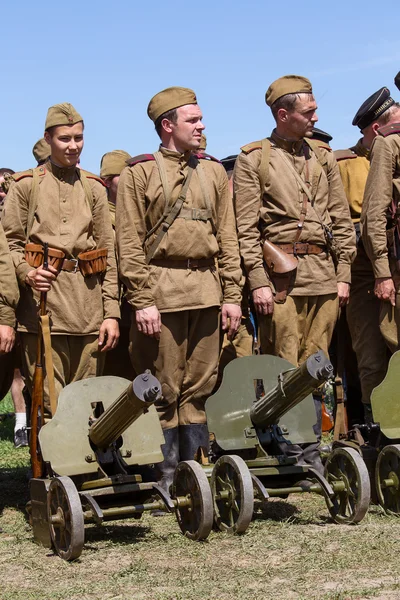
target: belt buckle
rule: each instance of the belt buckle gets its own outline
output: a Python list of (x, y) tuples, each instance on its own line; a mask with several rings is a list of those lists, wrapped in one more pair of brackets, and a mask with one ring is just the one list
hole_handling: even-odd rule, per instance
[(293, 242), (293, 254), (295, 258), (298, 258), (298, 255), (296, 247), (299, 242)]
[(75, 265), (73, 271), (70, 272), (75, 273), (78, 271), (78, 266), (79, 264), (78, 259), (74, 259), (74, 258), (72, 259), (68, 259), (72, 262), (76, 264)]
[(196, 270), (198, 267), (198, 260), (196, 259), (189, 259), (191, 258), (187, 259), (187, 269), (189, 269)]

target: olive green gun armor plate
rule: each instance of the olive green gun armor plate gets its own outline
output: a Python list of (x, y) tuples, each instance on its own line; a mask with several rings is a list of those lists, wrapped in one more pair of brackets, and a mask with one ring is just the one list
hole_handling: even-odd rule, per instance
[(380, 424), (381, 431), (388, 439), (400, 439), (400, 383), (399, 379), (400, 367), (400, 351), (394, 353), (390, 360), (387, 373), (382, 383), (373, 390), (371, 397), (371, 401), (374, 421)]
[[(229, 452), (241, 449), (250, 449), (256, 447), (259, 443), (255, 430), (250, 418), (250, 410), (253, 402), (256, 398), (255, 384), (256, 380), (262, 380), (265, 391), (272, 388), (278, 384), (278, 376), (281, 372), (294, 368), (289, 362), (279, 357), (267, 355), (260, 355), (238, 358), (229, 363), (224, 371), (222, 384), (217, 392), (206, 401), (206, 409), (209, 431), (214, 433), (219, 446), (225, 451)], [(278, 424), (286, 440), (294, 444), (315, 442), (316, 438), (312, 426), (316, 420), (316, 413), (312, 396), (311, 394), (284, 415)]]
[[(89, 429), (89, 418), (93, 416), (94, 404), (101, 402), (105, 411), (131, 383), (128, 379), (111, 376), (105, 376), (87, 379), (70, 384), (61, 391), (58, 402), (56, 413), (52, 420), (42, 427), (39, 436), (40, 446), (44, 461), (50, 463), (54, 472), (62, 476), (84, 475), (97, 472), (98, 466), (95, 453), (91, 447), (88, 435)], [(148, 412), (144, 414), (127, 429), (122, 435), (123, 442), (119, 452), (127, 465), (145, 465), (161, 462), (163, 457), (160, 447), (164, 442), (164, 438), (155, 406), (150, 406)]]

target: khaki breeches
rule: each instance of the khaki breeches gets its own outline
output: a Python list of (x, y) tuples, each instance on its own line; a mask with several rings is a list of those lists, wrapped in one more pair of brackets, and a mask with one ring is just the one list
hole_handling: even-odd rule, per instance
[[(353, 349), (356, 354), (363, 402), (369, 404), (373, 389), (382, 382), (386, 374), (388, 363), (388, 356), (387, 347), (379, 326), (380, 302), (374, 294), (374, 285), (375, 281), (372, 269), (369, 263), (369, 270), (358, 268), (352, 272), (352, 280), (349, 303), (346, 310), (347, 320), (351, 336)], [(353, 267), (361, 266), (361, 257), (357, 256)]]
[[(98, 351), (98, 334), (95, 335), (76, 336), (68, 335), (53, 335), (51, 339), (56, 393), (57, 400), (63, 387), (72, 382), (101, 375), (104, 363), (105, 354)], [(36, 334), (20, 332), (20, 340), (22, 355), (22, 366), (28, 388), (31, 395), (35, 368), (37, 339)], [(51, 415), (47, 381), (46, 377), (44, 387), (44, 402), (45, 414)]]
[(273, 315), (258, 315), (260, 334), (260, 341), (262, 354), (269, 354), (282, 357), (297, 366), (303, 362), (311, 355), (320, 349), (328, 356), (328, 350), (338, 313), (338, 299), (336, 294), (316, 296), (288, 296), (285, 304), (274, 304), (274, 310)]
[(219, 352), (219, 306), (195, 310), (188, 310), (161, 314), (162, 324), (160, 340), (146, 336), (137, 330), (135, 319), (132, 319), (130, 351), (133, 367), (137, 373), (141, 373), (148, 368), (162, 383), (163, 399), (156, 404), (162, 427), (168, 429), (182, 425), (206, 423), (205, 402), (212, 392), (216, 381)]
[(214, 392), (218, 389), (222, 381), (223, 372), (226, 366), (234, 359), (247, 356), (251, 356), (253, 352), (253, 327), (249, 318), (245, 318), (241, 323), (235, 337), (232, 341), (228, 340), (226, 332), (223, 336), (222, 346), (219, 359), (218, 372), (218, 377)]

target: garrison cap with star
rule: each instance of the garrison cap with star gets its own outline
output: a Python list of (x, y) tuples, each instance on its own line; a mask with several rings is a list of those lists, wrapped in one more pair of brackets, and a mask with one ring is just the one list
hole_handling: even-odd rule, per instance
[(400, 90), (400, 70), (395, 77), (394, 81), (397, 88)]
[(102, 179), (115, 176), (120, 175), (122, 171), (127, 165), (126, 161), (132, 157), (126, 151), (120, 150), (114, 150), (103, 155), (101, 160), (100, 171), (100, 176)]
[(40, 164), (47, 160), (51, 153), (51, 150), (49, 145), (45, 139), (41, 137), (41, 139), (37, 141), (32, 150), (35, 160)]
[(150, 100), (147, 111), (149, 118), (155, 123), (159, 117), (170, 110), (189, 104), (197, 104), (197, 99), (195, 94), (191, 89), (182, 87), (175, 87), (177, 86), (165, 89), (157, 94)]
[(50, 107), (47, 114), (45, 126), (45, 131), (54, 126), (69, 125), (73, 125), (84, 120), (82, 117), (70, 103), (62, 103)]
[(296, 75), (286, 75), (274, 81), (269, 87), (265, 95), (266, 104), (271, 107), (277, 99), (287, 94), (302, 93), (307, 93), (312, 94), (312, 86), (310, 81), (304, 77)]
[(392, 106), (395, 102), (390, 96), (390, 89), (383, 87), (370, 96), (361, 106), (358, 110), (352, 122), (352, 125), (357, 126), (362, 130), (379, 118), (382, 114)]

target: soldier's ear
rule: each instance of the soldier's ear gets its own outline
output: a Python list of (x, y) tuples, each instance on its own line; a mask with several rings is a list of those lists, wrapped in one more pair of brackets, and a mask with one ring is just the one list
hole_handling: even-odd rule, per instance
[(286, 109), (282, 108), (280, 108), (277, 112), (277, 120), (282, 122), (286, 122), (288, 117), (288, 112)]
[(379, 123), (378, 122), (374, 122), (376, 123), (373, 123), (371, 127), (375, 137), (377, 135), (379, 134), (377, 133), (380, 127)]
[(49, 145), (51, 142), (51, 136), (48, 131), (45, 131), (44, 134), (44, 138)]

